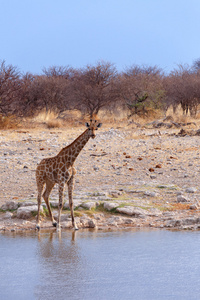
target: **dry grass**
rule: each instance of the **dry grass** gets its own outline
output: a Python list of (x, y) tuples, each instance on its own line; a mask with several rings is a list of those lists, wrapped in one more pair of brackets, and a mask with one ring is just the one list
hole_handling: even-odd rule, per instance
[(200, 122), (200, 113), (197, 113), (196, 117), (191, 117), (190, 114), (186, 115), (183, 114), (183, 111), (180, 105), (179, 105), (174, 114), (173, 109), (171, 106), (167, 111), (166, 113), (166, 117), (171, 117), (171, 119), (175, 122), (179, 123), (183, 123), (187, 124), (188, 123), (192, 123), (199, 124)]
[(8, 116), (4, 116), (0, 115), (0, 129), (14, 129), (18, 128), (20, 124), (19, 123), (19, 122), (16, 117), (12, 115)]
[[(129, 111), (124, 109), (122, 110), (119, 109), (112, 112), (103, 109), (99, 112), (98, 116), (102, 123), (105, 129), (110, 127), (117, 128), (122, 128), (125, 130), (132, 130), (133, 138), (138, 138), (138, 132), (135, 134), (133, 129), (139, 130), (141, 131), (139, 135), (143, 135), (142, 131), (145, 125), (159, 119), (163, 119), (166, 116), (166, 121), (173, 121), (179, 123), (191, 123), (192, 128), (200, 126), (200, 112), (194, 119), (190, 116), (183, 115), (181, 107), (177, 107), (176, 113), (173, 113), (173, 110), (170, 106), (164, 117), (164, 113), (161, 111), (155, 111), (151, 110), (146, 117), (142, 117), (135, 115), (129, 118), (128, 117)], [(82, 115), (80, 111), (74, 110), (67, 110), (60, 114), (55, 111), (47, 111), (43, 110), (36, 116), (32, 118), (28, 118), (20, 120), (20, 124), (14, 116), (4, 117), (0, 115), (0, 129), (15, 129), (19, 127), (30, 128), (32, 129), (37, 128), (46, 128), (50, 129), (63, 128), (83, 127), (85, 123), (88, 119), (88, 115)]]
[(56, 120), (50, 120), (46, 122), (47, 127), (48, 129), (57, 128), (61, 128), (62, 127), (62, 123), (61, 120), (54, 119)]

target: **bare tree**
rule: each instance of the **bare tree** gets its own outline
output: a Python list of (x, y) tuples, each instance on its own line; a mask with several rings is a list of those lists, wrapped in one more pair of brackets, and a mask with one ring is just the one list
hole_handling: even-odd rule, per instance
[(101, 108), (105, 107), (109, 107), (119, 96), (119, 90), (116, 84), (117, 72), (115, 67), (110, 63), (106, 63), (102, 62), (97, 64), (96, 66), (88, 66), (85, 68), (78, 70), (74, 76), (73, 81), (73, 91), (76, 103), (76, 108), (80, 109), (84, 113), (89, 113), (90, 115), (98, 113)]
[(143, 115), (147, 115), (150, 108), (155, 109), (161, 108), (164, 95), (164, 89), (162, 83), (163, 73), (162, 75), (161, 70), (156, 67), (145, 67), (133, 66), (128, 69), (122, 74), (121, 79), (121, 95), (125, 102), (130, 112), (130, 116), (135, 114), (145, 116)]
[(2, 115), (6, 115), (16, 113), (18, 108), (17, 101), (18, 103), (18, 98), (20, 97), (21, 83), (20, 78), (20, 74), (16, 67), (15, 67), (11, 65), (6, 66), (5, 61), (2, 61), (0, 65), (0, 112)]
[(178, 105), (181, 105), (184, 114), (188, 114), (190, 111), (190, 115), (195, 116), (197, 112), (197, 108), (200, 101), (200, 74), (193, 71), (193, 69), (188, 66), (179, 65), (178, 68), (171, 72), (170, 75), (165, 78), (164, 83), (165, 88), (166, 92), (166, 102), (167, 106), (172, 105), (175, 112)]

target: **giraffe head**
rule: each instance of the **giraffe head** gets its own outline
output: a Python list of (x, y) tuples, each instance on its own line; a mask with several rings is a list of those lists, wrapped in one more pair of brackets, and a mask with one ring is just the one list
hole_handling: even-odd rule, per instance
[(90, 121), (89, 123), (86, 123), (86, 127), (88, 128), (89, 136), (93, 138), (94, 140), (95, 136), (95, 130), (98, 130), (98, 127), (99, 129), (102, 125), (103, 124), (98, 121), (96, 117), (92, 117), (91, 116)]

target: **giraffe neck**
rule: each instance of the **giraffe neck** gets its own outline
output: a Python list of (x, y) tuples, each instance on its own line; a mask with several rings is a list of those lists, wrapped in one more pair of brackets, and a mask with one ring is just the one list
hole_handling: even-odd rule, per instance
[(84, 147), (85, 145), (88, 141), (90, 137), (89, 134), (88, 129), (86, 129), (76, 140), (66, 147), (62, 149), (58, 155), (59, 156), (63, 156), (65, 161), (68, 163), (66, 164), (72, 165), (81, 151)]

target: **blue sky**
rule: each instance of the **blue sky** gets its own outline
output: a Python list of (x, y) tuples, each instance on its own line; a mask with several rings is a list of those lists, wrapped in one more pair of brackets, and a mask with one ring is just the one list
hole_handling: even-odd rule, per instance
[(200, 58), (200, 0), (194, 0), (69, 0), (0, 0), (1, 13), (0, 22), (0, 60), (5, 60), (7, 64), (11, 64), (18, 67), (23, 72), (30, 72), (40, 74), (43, 67), (58, 66), (71, 66), (76, 68), (83, 67), (89, 64), (94, 65), (99, 61), (108, 61), (115, 64), (117, 69), (121, 71), (134, 64), (157, 66), (168, 72), (176, 68), (178, 64), (192, 64), (194, 60)]

